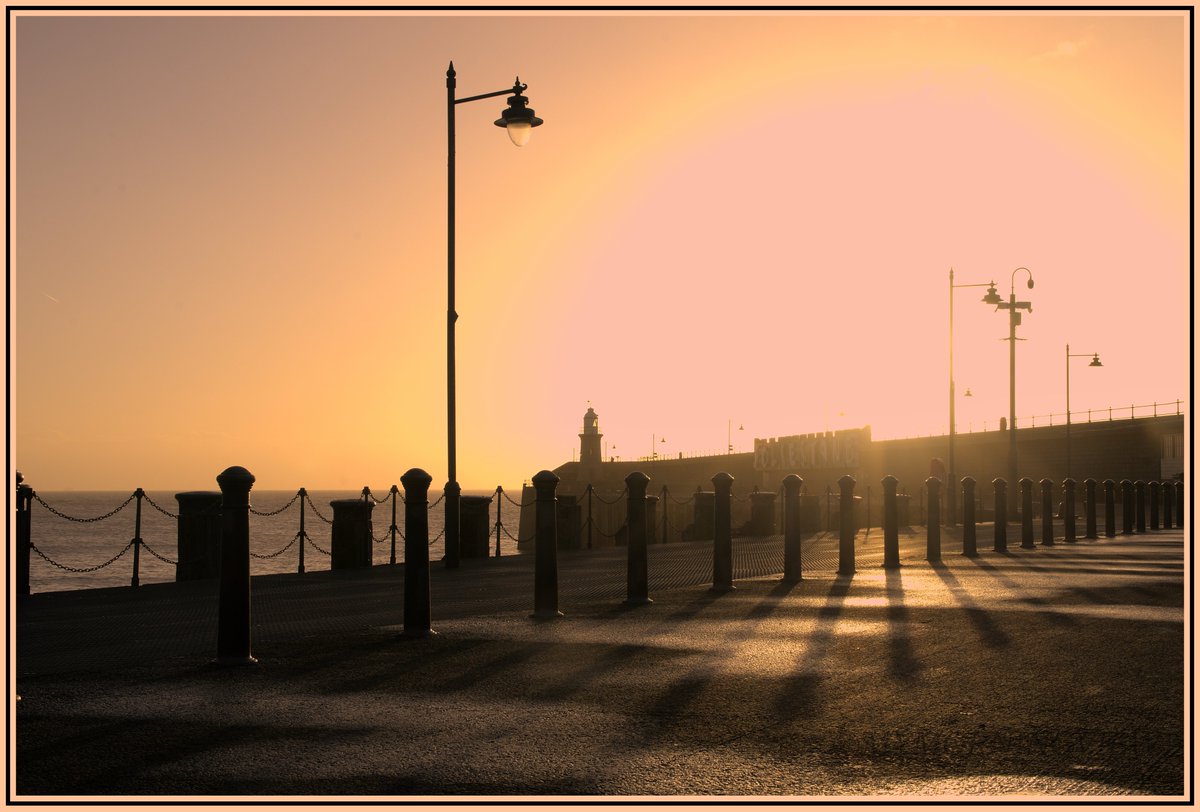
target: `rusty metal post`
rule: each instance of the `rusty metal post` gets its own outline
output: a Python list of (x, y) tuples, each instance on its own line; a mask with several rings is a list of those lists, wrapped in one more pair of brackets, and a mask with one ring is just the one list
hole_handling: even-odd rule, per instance
[(1034, 549), (1033, 530), (1033, 495), (1032, 491), (1033, 481), (1028, 477), (1022, 477), (1019, 482), (1021, 491), (1021, 504), (1022, 536), (1021, 547), (1025, 549)]
[(1007, 520), (1008, 514), (1007, 503), (1006, 480), (1002, 478), (995, 478), (992, 483), (994, 488), (994, 537), (993, 548), (995, 552), (1007, 552)]
[(222, 539), (218, 613), (217, 664), (222, 665), (250, 665), (258, 662), (251, 654), (251, 592), (249, 538), (249, 493), (256, 478), (248, 470), (240, 466), (231, 466), (216, 477), (222, 496)]
[(976, 513), (975, 496), (976, 482), (972, 476), (962, 477), (961, 483), (963, 488), (963, 555), (973, 557), (978, 554), (977, 547)]
[(881, 483), (883, 490), (883, 517), (882, 521), (884, 556), (883, 565), (884, 569), (897, 569), (901, 566), (899, 554), (897, 492), (898, 480), (890, 474), (882, 478)]
[(560, 478), (548, 470), (541, 470), (531, 480), (536, 492), (535, 514), (535, 610), (532, 617), (540, 620), (562, 617), (558, 608), (556, 499), (555, 490)]
[(783, 479), (784, 497), (784, 566), (783, 581), (792, 583), (802, 581), (800, 509), (800, 490), (803, 484), (803, 479), (793, 473)]
[(412, 468), (400, 477), (405, 493), (405, 520), (403, 638), (425, 638), (436, 634), (431, 627), (431, 605), (428, 512), (428, 491), (433, 477), (421, 468)]
[(855, 571), (855, 554), (854, 497), (855, 479), (847, 474), (839, 479), (840, 498), (839, 566), (838, 575), (852, 575)]
[(941, 512), (940, 507), (942, 482), (938, 477), (930, 476), (925, 483), (927, 490), (929, 503), (927, 529), (927, 553), (926, 560), (935, 563), (941, 561), (940, 533), (941, 529)]
[(731, 488), (734, 478), (726, 472), (720, 472), (712, 478), (715, 495), (715, 517), (713, 559), (713, 583), (711, 589), (716, 592), (726, 592), (734, 589), (733, 580), (731, 523)]

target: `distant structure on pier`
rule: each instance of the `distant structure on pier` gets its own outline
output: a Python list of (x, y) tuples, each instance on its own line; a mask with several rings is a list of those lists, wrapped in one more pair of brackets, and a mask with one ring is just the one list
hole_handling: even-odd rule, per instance
[(583, 428), (579, 435), (580, 441), (580, 451), (579, 462), (581, 466), (590, 469), (602, 463), (601, 442), (602, 435), (599, 430), (598, 423), (598, 416), (593, 408), (589, 406), (583, 418)]

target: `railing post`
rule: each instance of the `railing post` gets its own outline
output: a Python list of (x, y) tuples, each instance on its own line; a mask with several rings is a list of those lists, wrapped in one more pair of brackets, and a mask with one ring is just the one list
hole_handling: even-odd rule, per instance
[(784, 568), (783, 581), (793, 583), (802, 580), (800, 510), (800, 489), (803, 483), (803, 479), (794, 474), (790, 474), (783, 479), (784, 497)]
[(662, 506), (662, 543), (665, 544), (668, 542), (668, 527), (669, 495), (666, 485), (662, 486), (660, 502)]
[(715, 592), (726, 592), (734, 589), (733, 582), (731, 525), (731, 488), (734, 478), (726, 472), (720, 472), (712, 478), (715, 496), (714, 515), (715, 519), (713, 557), (713, 582), (711, 590)]
[(963, 509), (962, 513), (963, 519), (963, 555), (973, 557), (978, 554), (977, 549), (975, 496), (976, 482), (973, 477), (968, 476), (962, 478), (961, 482), (963, 490)]
[(1109, 538), (1116, 536), (1115, 508), (1115, 482), (1110, 478), (1103, 482), (1105, 506), (1105, 536)]
[(1129, 535), (1134, 533), (1134, 506), (1133, 483), (1127, 479), (1121, 480), (1122, 500), (1122, 531), (1123, 535)]
[(243, 466), (231, 466), (216, 477), (222, 496), (222, 545), (219, 592), (217, 649), (217, 664), (222, 665), (250, 665), (258, 662), (251, 654), (251, 589), (249, 543), (249, 496), (255, 477)]
[(305, 527), (305, 503), (307, 500), (307, 493), (306, 488), (301, 487), (299, 490), (300, 512), (299, 518), (298, 567), (298, 573), (302, 575), (305, 571), (305, 549), (307, 538)]
[[(495, 529), (496, 537), (496, 558), (501, 557), (502, 510), (504, 495), (502, 486), (498, 485), (496, 489), (496, 498), (497, 516)], [(590, 502), (589, 504), (589, 540), (590, 538)]]
[(405, 493), (404, 599), (403, 614), (403, 638), (423, 638), (437, 634), (431, 628), (430, 563), (429, 556), (428, 507), (428, 491), (433, 477), (421, 468), (412, 468), (400, 477)]
[(838, 575), (853, 575), (855, 571), (855, 530), (853, 517), (854, 513), (854, 489), (857, 481), (851, 476), (847, 474), (838, 480), (840, 491), (840, 505), (839, 562)]
[(1175, 496), (1176, 520), (1176, 524), (1181, 530), (1184, 526), (1184, 484), (1182, 480), (1177, 480), (1175, 483), (1176, 492)]
[(1085, 538), (1090, 539), (1098, 539), (1097, 526), (1096, 493), (1097, 482), (1092, 478), (1088, 478), (1084, 480), (1085, 534)]
[(1054, 546), (1054, 530), (1053, 523), (1054, 519), (1053, 498), (1053, 482), (1047, 478), (1043, 478), (1040, 482), (1042, 498), (1041, 512), (1042, 516), (1042, 546)]
[(1008, 513), (1007, 506), (1006, 480), (1002, 478), (995, 478), (992, 483), (994, 488), (994, 535), (993, 548), (995, 552), (1007, 552), (1007, 517)]
[(1146, 533), (1146, 508), (1145, 501), (1146, 491), (1145, 482), (1139, 479), (1134, 482), (1135, 500), (1135, 512), (1136, 532), (1141, 533)]
[(142, 542), (140, 533), (141, 529), (141, 509), (144, 490), (140, 487), (135, 490), (135, 525), (133, 543), (133, 565), (130, 585), (133, 589), (138, 587), (140, 583), (140, 550)]
[(1159, 516), (1159, 508), (1161, 497), (1161, 484), (1158, 480), (1154, 480), (1149, 483), (1149, 490), (1150, 502), (1149, 506), (1150, 518), (1150, 529), (1157, 531), (1160, 525)]
[(391, 509), (391, 519), (390, 534), (391, 538), (390, 547), (390, 558), (389, 563), (393, 565), (396, 564), (396, 551), (397, 525), (396, 518), (398, 497), (399, 489), (397, 485), (393, 484), (390, 489), (390, 493), (392, 502)]
[(1076, 543), (1075, 488), (1076, 482), (1070, 478), (1063, 480), (1063, 506), (1064, 528), (1064, 541), (1068, 543)]
[(560, 478), (548, 470), (541, 470), (533, 477), (532, 482), (536, 492), (535, 512), (535, 609), (532, 617), (541, 620), (561, 617), (562, 613), (558, 610), (556, 498), (555, 490)]
[(593, 486), (590, 482), (587, 488), (588, 518), (587, 533), (587, 549), (592, 549), (593, 543)]
[(648, 554), (647, 550), (648, 520), (648, 503), (650, 498), (645, 494), (650, 478), (642, 472), (636, 471), (630, 473), (625, 479), (627, 491), (627, 527), (628, 531), (627, 554), (627, 596), (624, 602), (626, 606), (635, 606), (644, 605), (652, 602), (648, 595)]
[(1019, 480), (1021, 494), (1022, 534), (1021, 547), (1025, 549), (1034, 549), (1033, 530), (1033, 495), (1032, 491), (1033, 481), (1028, 477), (1024, 477)]
[(889, 474), (882, 478), (881, 483), (883, 490), (883, 508), (882, 527), (884, 556), (883, 565), (884, 569), (898, 569), (900, 565), (898, 535), (897, 480), (894, 476)]
[(16, 553), (16, 582), (17, 597), (22, 600), (30, 596), (31, 506), (34, 494), (33, 487), (23, 484), (24, 476), (18, 471), (16, 477), (17, 484), (16, 493), (17, 514), (16, 519), (17, 546)]
[(929, 502), (929, 513), (927, 525), (927, 553), (926, 560), (933, 563), (941, 562), (941, 547), (940, 543), (941, 517), (940, 503), (942, 482), (939, 478), (931, 476), (925, 481)]
[(1164, 481), (1162, 485), (1163, 509), (1163, 523), (1162, 525), (1164, 529), (1172, 529), (1174, 516), (1174, 495), (1175, 491), (1174, 484), (1169, 481)]

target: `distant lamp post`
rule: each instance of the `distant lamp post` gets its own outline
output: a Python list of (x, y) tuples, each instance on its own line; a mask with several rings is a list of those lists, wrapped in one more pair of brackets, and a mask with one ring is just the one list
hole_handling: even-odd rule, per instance
[(455, 99), (456, 73), (452, 61), (446, 74), (448, 130), (448, 241), (447, 374), (448, 480), (445, 491), (445, 567), (453, 568), (459, 567), (460, 529), (460, 503), (461, 489), (457, 480), (456, 453), (455, 330), (456, 314), (455, 309), (455, 109), (458, 104), (506, 95), (510, 95), (508, 105), (494, 123), (507, 129), (510, 138), (515, 145), (522, 146), (527, 143), (532, 129), (544, 123), (527, 106), (528, 99), (522, 94), (527, 87), (516, 80), (512, 88), (459, 99)]
[[(727, 454), (734, 454), (734, 447), (731, 438), (731, 430), (732, 432), (731, 424), (731, 419), (727, 421)], [(744, 425), (739, 424), (739, 432), (744, 431)]]
[(1066, 374), (1066, 411), (1067, 415), (1066, 432), (1066, 450), (1067, 454), (1066, 473), (1066, 478), (1071, 478), (1071, 422), (1070, 399), (1070, 359), (1076, 357), (1083, 357), (1092, 356), (1092, 360), (1087, 366), (1092, 367), (1103, 367), (1097, 353), (1070, 354), (1070, 347), (1067, 343), (1065, 356)]
[[(1017, 300), (1015, 294), (1015, 275), (1023, 270), (1027, 275), (1027, 287), (1033, 289), (1034, 283), (1031, 271), (1023, 266), (1013, 270), (1010, 280), (1010, 296), (1008, 302), (1003, 302), (992, 284), (982, 301), (988, 304), (994, 304), (997, 310), (1007, 310), (1009, 314), (1010, 374), (1009, 444), (1008, 481), (1010, 489), (1017, 481), (1016, 398), (1016, 329), (1021, 323), (1021, 310), (1032, 312), (1031, 302)], [(1015, 517), (1017, 508), (1017, 499), (1010, 500), (1009, 515)]]
[(665, 444), (665, 438), (656, 438), (658, 437), (652, 433), (652, 446), (650, 459), (658, 459), (659, 457), (657, 446), (659, 444)]
[[(949, 443), (946, 506), (946, 520), (948, 526), (955, 526), (957, 522), (957, 498), (955, 444), (956, 425), (955, 416), (955, 392), (953, 354), (953, 320), (954, 290), (960, 288), (989, 286), (994, 291), (994, 281), (987, 283), (976, 283), (954, 284), (954, 272), (951, 267), (949, 274)], [(971, 396), (969, 389), (965, 396)]]

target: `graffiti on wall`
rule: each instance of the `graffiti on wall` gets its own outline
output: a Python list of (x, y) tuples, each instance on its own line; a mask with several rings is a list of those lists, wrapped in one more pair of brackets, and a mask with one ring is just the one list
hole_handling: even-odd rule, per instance
[(798, 435), (766, 439), (755, 439), (754, 468), (761, 471), (792, 470), (810, 470), (828, 468), (856, 468), (860, 465), (861, 455), (865, 445), (869, 440), (869, 429), (854, 429), (823, 435)]

